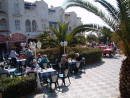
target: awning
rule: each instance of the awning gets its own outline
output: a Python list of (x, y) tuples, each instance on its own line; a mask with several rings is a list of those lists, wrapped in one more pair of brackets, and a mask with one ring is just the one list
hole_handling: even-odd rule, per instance
[(0, 35), (0, 43), (6, 42), (7, 38), (5, 35)]
[(11, 36), (10, 41), (17, 42), (22, 41), (26, 41), (27, 37), (23, 34), (19, 33), (13, 33)]

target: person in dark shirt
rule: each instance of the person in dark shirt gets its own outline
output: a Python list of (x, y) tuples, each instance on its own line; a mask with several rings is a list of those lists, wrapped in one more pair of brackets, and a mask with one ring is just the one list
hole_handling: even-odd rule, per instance
[(75, 53), (75, 60), (77, 61), (81, 61), (81, 57), (80, 57), (79, 53)]
[(60, 61), (59, 65), (61, 73), (62, 71), (63, 73), (65, 69), (68, 69), (68, 62), (67, 55), (65, 54), (63, 54)]
[(75, 53), (75, 56), (76, 64), (74, 72), (77, 73), (78, 73), (80, 65), (81, 58), (79, 54), (80, 53)]

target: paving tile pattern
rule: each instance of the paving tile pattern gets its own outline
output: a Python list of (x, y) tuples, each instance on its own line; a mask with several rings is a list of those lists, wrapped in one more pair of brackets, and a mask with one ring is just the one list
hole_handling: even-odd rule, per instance
[[(121, 65), (121, 60), (122, 62), (123, 58), (122, 56), (117, 56), (113, 58), (103, 58), (103, 62), (102, 64), (92, 65), (96, 67), (88, 67), (85, 69), (85, 73), (83, 73), (79, 75), (73, 76), (69, 79), (71, 79), (71, 83), (69, 86), (69, 83), (66, 78), (66, 81), (68, 86), (63, 86), (59, 89), (55, 90), (55, 92), (49, 92), (45, 90), (43, 90), (43, 93), (35, 95), (33, 98), (118, 98), (119, 94), (119, 73)], [(89, 66), (93, 66), (91, 65), (86, 65)], [(60, 79), (59, 82), (61, 82)]]

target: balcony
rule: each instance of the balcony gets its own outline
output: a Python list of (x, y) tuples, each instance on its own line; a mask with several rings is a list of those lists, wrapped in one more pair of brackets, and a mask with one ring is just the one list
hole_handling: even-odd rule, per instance
[(0, 23), (0, 34), (3, 34), (9, 32), (9, 30), (7, 26), (5, 25), (1, 25)]

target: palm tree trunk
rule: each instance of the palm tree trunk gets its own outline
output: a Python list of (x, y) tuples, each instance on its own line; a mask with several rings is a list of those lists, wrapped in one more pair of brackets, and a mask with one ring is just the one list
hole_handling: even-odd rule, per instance
[(130, 56), (128, 56), (122, 63), (120, 74), (120, 86), (119, 84), (120, 94), (121, 98), (130, 98)]

